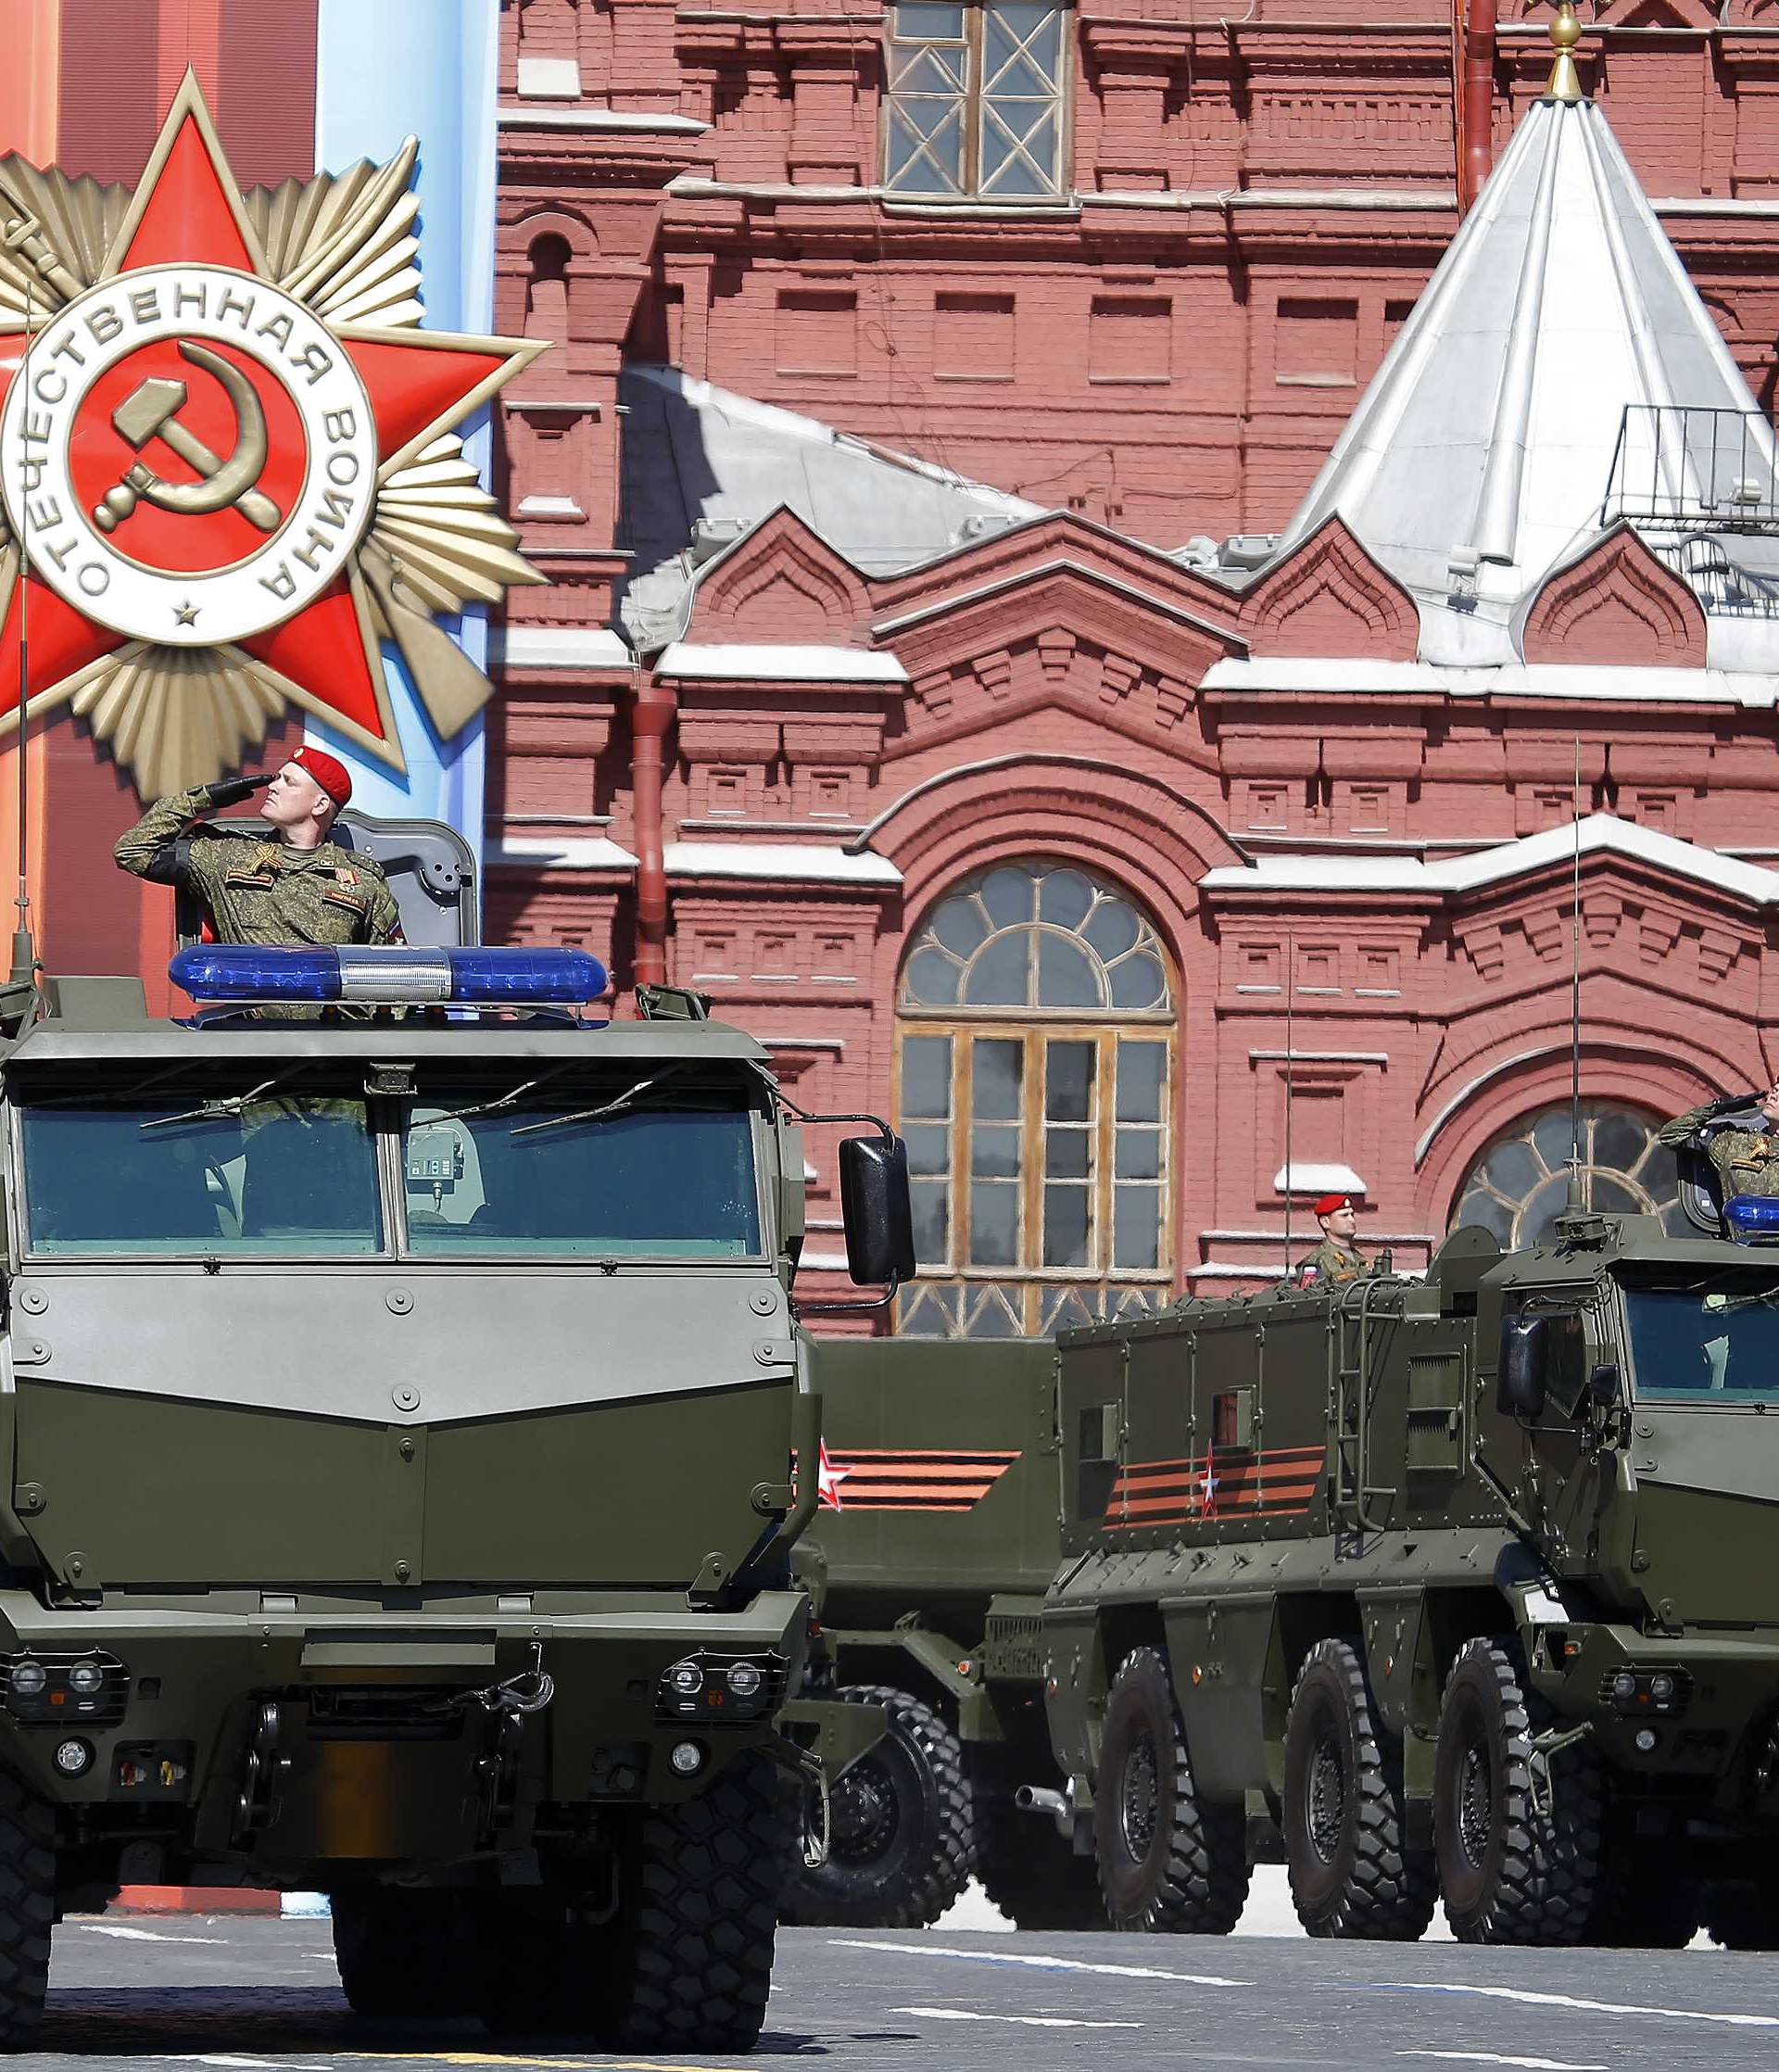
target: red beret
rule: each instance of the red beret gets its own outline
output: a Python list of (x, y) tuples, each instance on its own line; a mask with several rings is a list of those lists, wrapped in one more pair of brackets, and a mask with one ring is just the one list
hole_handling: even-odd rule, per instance
[(1350, 1194), (1337, 1193), (1331, 1193), (1319, 1197), (1314, 1205), (1313, 1213), (1318, 1218), (1325, 1218), (1344, 1208), (1349, 1208), (1354, 1206)]
[(351, 778), (347, 767), (334, 757), (315, 747), (305, 745), (291, 754), (289, 761), (302, 768), (340, 809), (349, 802), (352, 790)]

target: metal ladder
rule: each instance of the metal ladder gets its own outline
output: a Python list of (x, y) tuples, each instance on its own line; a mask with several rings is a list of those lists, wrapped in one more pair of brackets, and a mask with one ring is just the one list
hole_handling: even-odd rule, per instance
[(1368, 1507), (1372, 1498), (1393, 1503), (1398, 1491), (1369, 1484), (1370, 1409), (1373, 1391), (1371, 1330), (1375, 1296), (1386, 1284), (1370, 1276), (1347, 1283), (1331, 1306), (1329, 1316), (1329, 1404), (1332, 1434), (1330, 1510), (1334, 1526), (1362, 1535), (1382, 1531), (1384, 1522), (1373, 1517)]

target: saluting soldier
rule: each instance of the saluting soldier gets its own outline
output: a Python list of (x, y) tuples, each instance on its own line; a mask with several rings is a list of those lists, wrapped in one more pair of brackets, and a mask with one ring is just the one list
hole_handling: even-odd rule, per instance
[(1741, 1126), (1722, 1130), (1711, 1138), (1706, 1149), (1720, 1176), (1725, 1196), (1743, 1195), (1779, 1196), (1779, 1082), (1773, 1083), (1755, 1101), (1749, 1096), (1716, 1101), (1684, 1112), (1663, 1126), (1658, 1133), (1658, 1142), (1672, 1148), (1685, 1143), (1702, 1123), (1751, 1104), (1757, 1106), (1762, 1127), (1755, 1127), (1751, 1118)]
[(1318, 1199), (1313, 1209), (1322, 1233), (1320, 1242), (1293, 1271), (1298, 1286), (1339, 1285), (1372, 1271), (1372, 1268), (1360, 1253), (1356, 1241), (1356, 1215), (1350, 1194), (1331, 1193)]
[[(329, 840), (334, 821), (352, 795), (349, 773), (335, 757), (305, 745), (275, 771), (191, 790), (156, 802), (115, 846), (115, 862), (133, 876), (186, 889), (199, 899), (216, 940), (226, 943), (324, 945), (399, 943), (403, 941), (397, 906), (378, 864)], [(208, 810), (238, 803), (263, 787), (260, 816), (276, 830), (273, 836), (200, 820)]]

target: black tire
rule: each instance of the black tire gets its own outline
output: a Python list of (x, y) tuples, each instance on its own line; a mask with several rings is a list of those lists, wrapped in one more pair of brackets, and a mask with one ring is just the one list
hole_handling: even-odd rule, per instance
[(343, 1990), (353, 2011), (363, 2016), (427, 2018), (471, 2014), (478, 2009), (477, 1949), (466, 1895), (448, 1890), (413, 1890), (374, 1887), (351, 1889), (334, 1893), (331, 1901), (333, 1940)]
[(16, 2051), (28, 2042), (42, 2016), (47, 1982), (56, 1891), (55, 1826), (51, 1810), (13, 1776), (0, 1772), (0, 2050)]
[(1747, 1880), (1713, 1885), (1703, 1893), (1702, 1924), (1713, 1940), (1724, 1950), (1764, 1953), (1779, 1951), (1779, 1888)]
[(830, 1851), (826, 1864), (794, 1869), (784, 1909), (784, 1919), (802, 1925), (896, 1927), (926, 1927), (938, 1920), (963, 1892), (976, 1868), (975, 1823), (961, 1745), (945, 1720), (931, 1706), (895, 1687), (854, 1686), (837, 1692), (846, 1703), (882, 1706), (889, 1721), (884, 1738), (844, 1774), (832, 1791)]
[(1227, 1935), (1240, 1919), (1249, 1884), (1243, 1808), (1204, 1801), (1197, 1795), (1165, 1659), (1154, 1648), (1133, 1649), (1119, 1668), (1108, 1696), (1095, 1789), (1094, 1837), (1099, 1882), (1112, 1927), (1123, 1930)]
[(762, 2026), (770, 1988), (776, 1931), (798, 1828), (794, 1793), (788, 1776), (765, 1754), (751, 1754), (734, 1761), (696, 1800), (643, 1813), (633, 1833), (618, 1916), (590, 1952), (589, 1970), (600, 2000), (597, 2029), (604, 2048), (639, 2053), (688, 2052), (738, 2054), (752, 2048)]
[(1294, 1908), (1305, 1931), (1312, 1937), (1416, 1940), (1426, 1931), (1436, 1901), (1436, 1883), (1432, 1854), (1407, 1847), (1400, 1747), (1377, 1728), (1365, 1669), (1357, 1650), (1345, 1641), (1320, 1641), (1306, 1656), (1293, 1689), (1284, 1746), (1283, 1825), (1288, 1873)]
[[(539, 1886), (506, 1888), (476, 1896), (474, 1915), (480, 1944), (467, 1970), (475, 2010), (495, 2036), (558, 2036), (591, 2044), (600, 2015), (595, 1987), (606, 1929), (595, 1924), (588, 1895), (572, 1884), (551, 1879)], [(599, 1896), (609, 1906), (610, 1888)]]
[(1106, 1929), (1109, 1925), (1093, 1857), (1076, 1855), (1048, 1815), (1021, 1811), (1004, 1798), (978, 1808), (978, 1876), (989, 1900), (1021, 1930), (1059, 1932)]
[(1594, 1910), (1602, 1854), (1602, 1794), (1598, 1760), (1584, 1741), (1540, 1758), (1532, 1747), (1533, 1722), (1510, 1643), (1478, 1638), (1465, 1644), (1454, 1661), (1443, 1696), (1435, 1756), (1434, 1826), (1441, 1894), (1453, 1933), (1460, 1942), (1563, 1946), (1583, 1940)]

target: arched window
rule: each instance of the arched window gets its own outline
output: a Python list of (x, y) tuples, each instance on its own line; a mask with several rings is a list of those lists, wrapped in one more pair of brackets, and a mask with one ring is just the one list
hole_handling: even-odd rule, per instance
[(908, 947), (899, 997), (899, 1115), (909, 1146), (921, 1279), (899, 1297), (898, 1327), (908, 1334), (994, 1337), (1037, 1334), (1153, 1305), (1170, 1286), (1171, 1116), (1175, 1007), (1166, 960), (1153, 926), (1125, 896), (1072, 865), (1025, 859), (970, 878), (932, 909)]
[[(1572, 1137), (1571, 1105), (1566, 1101), (1527, 1117), (1494, 1140), (1466, 1175), (1451, 1220), (1454, 1228), (1474, 1223), (1491, 1229), (1507, 1250), (1546, 1241), (1566, 1204)], [(1656, 1214), (1675, 1235), (1691, 1233), (1679, 1202), (1675, 1156), (1654, 1141), (1659, 1123), (1621, 1106), (1586, 1103), (1581, 1110), (1581, 1172), (1583, 1207), (1604, 1212)]]

